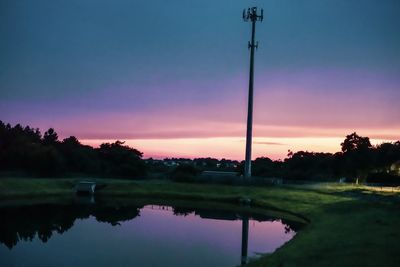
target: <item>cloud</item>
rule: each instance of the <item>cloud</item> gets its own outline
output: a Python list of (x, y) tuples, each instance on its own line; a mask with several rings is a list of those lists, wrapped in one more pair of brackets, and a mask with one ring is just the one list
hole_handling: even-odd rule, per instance
[(275, 145), (282, 146), (280, 145), (285, 145), (287, 144), (276, 142), (265, 142), (255, 141), (257, 142), (253, 142), (253, 144), (266, 145)]

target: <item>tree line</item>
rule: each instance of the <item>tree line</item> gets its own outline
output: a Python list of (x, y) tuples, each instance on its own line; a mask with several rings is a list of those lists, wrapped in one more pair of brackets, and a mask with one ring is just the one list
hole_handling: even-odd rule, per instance
[[(400, 184), (400, 142), (389, 143), (387, 142), (372, 147), (369, 137), (363, 137), (354, 132), (346, 137), (341, 144), (341, 151), (336, 153), (323, 153), (303, 151), (299, 151), (295, 153), (289, 151), (287, 158), (283, 160), (274, 161), (266, 157), (257, 158), (252, 164), (253, 172), (254, 176), (277, 177), (286, 179), (305, 180), (334, 180), (344, 178), (348, 181), (379, 183), (385, 183)], [(242, 171), (244, 163), (242, 161), (239, 171)]]
[(0, 120), (0, 171), (14, 172), (19, 171), (25, 174), (45, 176), (56, 176), (68, 174), (84, 174), (100, 176), (125, 177), (138, 177), (146, 174), (146, 169), (145, 164), (142, 158), (143, 153), (135, 149), (125, 145), (124, 142), (118, 141), (111, 143), (103, 143), (97, 148), (81, 144), (77, 138), (73, 136), (60, 140), (54, 129), (50, 128), (42, 135), (39, 128), (23, 127), (19, 124), (13, 126), (4, 123)]
[[(235, 171), (239, 174), (243, 173), (244, 162), (225, 159), (220, 160), (212, 158), (185, 159), (181, 158), (168, 158), (163, 160), (143, 159), (143, 153), (124, 144), (124, 142), (104, 143), (97, 148), (81, 144), (77, 138), (73, 136), (60, 140), (54, 129), (50, 128), (42, 135), (39, 129), (26, 126), (5, 124), (0, 120), (0, 172), (18, 172), (41, 176), (55, 176), (73, 174), (80, 174), (111, 177), (129, 178), (148, 177), (168, 177), (178, 174), (182, 177), (186, 175), (190, 176), (199, 175), (205, 170)], [(400, 142), (384, 143), (372, 147), (369, 137), (359, 136), (356, 132), (346, 136), (341, 145), (341, 151), (333, 154), (307, 151), (289, 152), (285, 160), (273, 160), (267, 157), (256, 158), (252, 163), (252, 172), (254, 176), (280, 178), (294, 180), (333, 180), (345, 177), (349, 181), (355, 181), (398, 184), (400, 171)]]

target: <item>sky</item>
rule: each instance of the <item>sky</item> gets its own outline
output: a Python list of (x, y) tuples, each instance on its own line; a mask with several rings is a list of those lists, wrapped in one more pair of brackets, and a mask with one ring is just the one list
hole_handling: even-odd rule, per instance
[(264, 8), (264, 21), (257, 24), (256, 39), (259, 43), (255, 63), (253, 158), (265, 156), (275, 159), (284, 159), (289, 149), (293, 151), (303, 150), (323, 152), (337, 152), (346, 135), (355, 131), (362, 136), (369, 136), (374, 144), (400, 140), (400, 0), (267, 0), (263, 1), (227, 0), (216, 1), (152, 0), (37, 0), (0, 0), (0, 120), (13, 124), (19, 123), (41, 128), (42, 132), (51, 127), (55, 128), (61, 139), (73, 135), (84, 143), (96, 146), (103, 142), (119, 140), (144, 152), (145, 157), (210, 157), (244, 159), (248, 84), (250, 23), (242, 21), (241, 14), (244, 8), (256, 6)]

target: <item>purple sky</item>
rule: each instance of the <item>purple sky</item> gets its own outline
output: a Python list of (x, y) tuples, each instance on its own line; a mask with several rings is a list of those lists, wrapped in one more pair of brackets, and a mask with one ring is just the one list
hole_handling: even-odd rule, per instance
[(258, 50), (256, 54), (254, 132), (256, 144), (254, 156), (284, 157), (289, 149), (299, 149), (335, 151), (346, 134), (356, 131), (374, 139), (376, 143), (400, 139), (400, 43), (399, 24), (400, 2), (393, 0), (367, 0), (362, 2), (351, 0), (325, 1), (318, 0), (300, 1), (279, 0), (269, 1), (196, 1), (189, 4), (185, 1), (61, 1), (22, 1), (2, 0), (0, 4), (0, 33), (3, 38), (0, 47), (0, 118), (6, 122), (27, 124), (44, 130), (53, 126), (62, 138), (73, 134), (87, 143), (96, 144), (102, 141), (120, 139), (143, 150), (146, 156), (208, 156), (240, 158), (244, 151), (248, 74), (248, 51), (246, 46), (250, 35), (250, 25), (241, 21), (241, 10), (252, 5), (263, 6), (266, 18), (257, 28)]

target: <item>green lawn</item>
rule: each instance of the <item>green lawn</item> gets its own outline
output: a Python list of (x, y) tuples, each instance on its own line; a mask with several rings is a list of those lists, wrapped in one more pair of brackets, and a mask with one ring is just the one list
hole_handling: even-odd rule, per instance
[[(102, 195), (135, 198), (232, 202), (237, 202), (239, 198), (246, 197), (251, 198), (254, 206), (278, 210), (284, 210), (309, 220), (308, 225), (296, 235), (294, 239), (289, 242), (275, 252), (249, 264), (251, 266), (399, 266), (400, 260), (400, 195), (399, 191), (385, 190), (360, 186), (329, 184), (321, 184), (305, 186), (292, 186), (264, 187), (182, 184), (163, 181), (131, 181), (107, 179), (97, 179), (108, 186), (97, 193)], [(9, 203), (25, 203), (40, 199), (45, 196), (53, 199), (67, 197), (73, 194), (72, 188), (78, 179), (24, 179), (0, 179), (0, 202), (3, 206)]]

